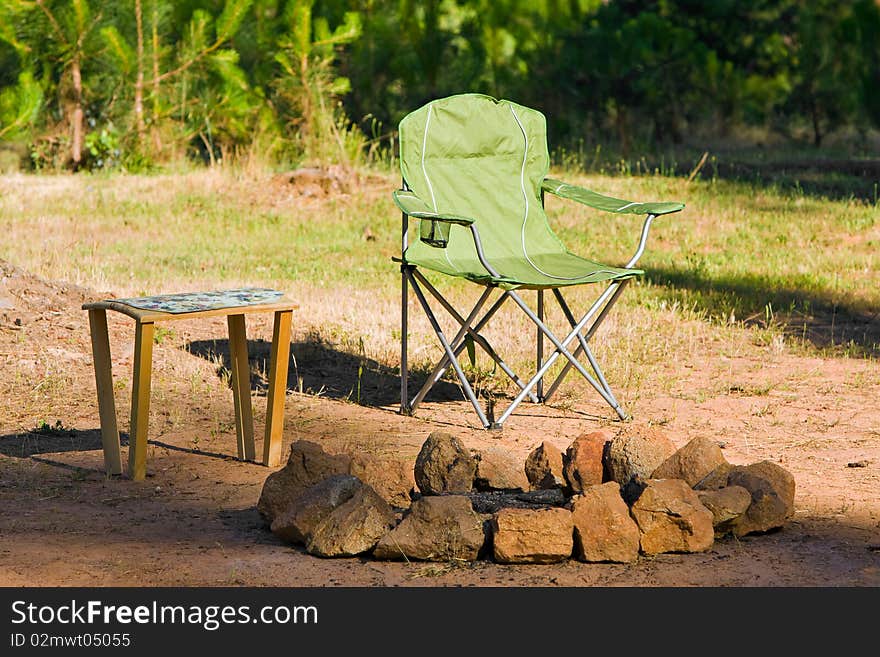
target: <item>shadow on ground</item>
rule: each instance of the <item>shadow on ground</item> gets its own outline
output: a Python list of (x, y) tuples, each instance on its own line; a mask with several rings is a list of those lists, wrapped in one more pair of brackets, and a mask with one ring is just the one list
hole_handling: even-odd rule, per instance
[[(333, 399), (342, 399), (367, 406), (386, 406), (398, 404), (400, 400), (400, 376), (396, 369), (387, 367), (372, 359), (340, 349), (329, 343), (319, 340), (292, 342), (287, 385), (287, 389)], [(251, 369), (251, 386), (254, 391), (265, 394), (267, 387), (271, 344), (263, 340), (248, 340), (248, 352)], [(221, 363), (218, 374), (229, 371), (231, 366), (227, 339), (190, 341), (185, 347), (189, 352), (213, 362), (219, 358)], [(439, 381), (427, 396), (430, 401), (461, 401), (464, 397), (462, 391), (456, 384), (446, 381)], [(427, 372), (411, 372), (409, 379), (409, 398), (417, 392), (427, 379)]]
[(880, 356), (880, 310), (835, 301), (830, 296), (777, 285), (772, 280), (756, 276), (714, 277), (695, 271), (659, 267), (647, 271), (647, 280), (660, 289), (661, 296), (719, 320), (726, 320), (733, 313), (737, 321), (743, 321), (746, 325), (766, 327), (780, 325), (788, 336), (802, 340), (818, 349), (835, 348), (846, 348), (849, 355), (868, 358)]
[(880, 180), (880, 159), (838, 158), (799, 158), (765, 161), (739, 161), (735, 158), (722, 158), (703, 169), (704, 176), (767, 186), (774, 186), (806, 195), (841, 200), (853, 198), (876, 204), (878, 200), (878, 184)]
[[(100, 429), (81, 430), (61, 428), (38, 428), (34, 430), (0, 436), (0, 454), (11, 457), (20, 458), (29, 458), (36, 455), (53, 453), (86, 451), (103, 449)], [(123, 446), (128, 444), (128, 435), (123, 433), (120, 437)]]
[[(688, 149), (629, 160), (625, 160), (628, 173), (638, 175), (668, 172), (674, 175), (697, 175), (704, 180), (719, 180), (781, 190), (800, 195), (839, 200), (857, 199), (875, 205), (880, 203), (880, 158), (841, 156), (823, 156), (810, 150), (763, 148), (742, 150), (714, 149), (709, 147), (707, 160), (702, 160), (703, 150)], [(613, 174), (620, 166), (621, 160), (603, 160), (599, 162), (585, 162), (587, 170)]]

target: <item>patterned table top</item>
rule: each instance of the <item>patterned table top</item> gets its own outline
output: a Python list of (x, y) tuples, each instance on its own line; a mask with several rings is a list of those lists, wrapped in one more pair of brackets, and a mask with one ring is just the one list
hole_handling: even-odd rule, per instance
[(176, 314), (271, 303), (279, 300), (283, 296), (282, 292), (267, 288), (242, 288), (229, 290), (184, 293), (106, 300), (142, 309)]

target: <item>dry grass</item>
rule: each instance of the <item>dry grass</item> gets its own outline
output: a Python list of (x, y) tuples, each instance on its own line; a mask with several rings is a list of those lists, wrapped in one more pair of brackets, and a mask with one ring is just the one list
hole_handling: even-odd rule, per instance
[[(118, 296), (262, 284), (286, 290), (300, 302), (294, 341), (317, 343), (352, 357), (353, 368), (396, 371), (399, 346), (399, 278), (391, 259), (397, 248), (399, 219), (388, 194), (398, 176), (368, 171), (345, 193), (319, 197), (302, 195), (282, 177), (217, 169), (160, 176), (9, 176), (0, 178), (0, 228), (4, 233), (0, 257), (49, 279), (67, 281)], [(712, 371), (731, 358), (815, 351), (834, 356), (877, 356), (878, 331), (868, 309), (880, 306), (880, 286), (876, 285), (880, 231), (875, 208), (858, 201), (835, 201), (715, 181), (685, 183), (684, 179), (661, 177), (562, 176), (625, 199), (681, 199), (689, 204), (684, 213), (658, 219), (641, 265), (649, 274), (632, 286), (595, 339), (595, 350), (612, 384), (636, 404), (644, 386), (671, 394), (687, 394), (668, 373), (668, 363), (709, 363)], [(598, 216), (586, 208), (549, 199), (548, 212), (561, 237), (575, 252), (614, 263), (625, 261), (637, 242), (639, 218)], [(490, 324), (489, 339), (517, 370), (525, 370), (533, 358), (534, 329), (520, 312), (508, 307)], [(409, 356), (415, 370), (429, 370), (439, 351), (425, 318), (413, 305)], [(509, 391), (505, 377), (482, 356), (471, 371), (482, 374), (480, 385), (486, 391)], [(473, 286), (432, 277), (462, 309), (474, 298)], [(571, 307), (584, 308), (598, 289), (587, 287), (570, 292)], [(564, 331), (564, 317), (549, 300), (548, 323)], [(566, 385), (559, 400), (563, 405), (577, 398), (581, 385)]]

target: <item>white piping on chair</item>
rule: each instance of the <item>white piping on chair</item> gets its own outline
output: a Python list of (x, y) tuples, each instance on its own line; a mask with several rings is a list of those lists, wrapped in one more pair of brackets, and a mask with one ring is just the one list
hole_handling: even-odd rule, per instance
[[(436, 201), (432, 184), (426, 170), (425, 161), (426, 146), (427, 142), (429, 127), (432, 114), (433, 106), (429, 104), (423, 138), (421, 157), (421, 167), (430, 192), (434, 211), (438, 212)], [(453, 264), (449, 258), (447, 249), (443, 248), (443, 253), (446, 260), (454, 271), (459, 269)], [(451, 233), (450, 238), (451, 241)]]
[(525, 203), (525, 207), (523, 220), (521, 228), (521, 245), (524, 256), (530, 265), (538, 272), (550, 278), (561, 280), (575, 280), (579, 278), (584, 278), (582, 276), (568, 277), (557, 276), (546, 272), (539, 267), (530, 257), (526, 249), (525, 232), (529, 210), (529, 201), (524, 182), (524, 175), (529, 145), (527, 134), (521, 122), (512, 106), (508, 106), (524, 137), (524, 152), (521, 170), (521, 188)]
[[(521, 188), (525, 203), (525, 209), (523, 221), (521, 229), (521, 244), (524, 256), (530, 265), (538, 272), (550, 278), (558, 280), (575, 280), (588, 277), (582, 276), (566, 277), (549, 274), (536, 265), (527, 252), (525, 240), (525, 232), (526, 224), (528, 219), (529, 201), (524, 182), (524, 174), (529, 144), (527, 134), (521, 122), (512, 106), (508, 106), (518, 125), (523, 135), (525, 144), (523, 160), (521, 168)], [(594, 271), (591, 275), (602, 273), (615, 274), (616, 272), (605, 269), (599, 269)], [(558, 186), (556, 192), (567, 184), (563, 183)]]
[(433, 107), (429, 105), (428, 110), (425, 128), (423, 136), (423, 140), (421, 156), (421, 167), (430, 191), (433, 206), (435, 213), (437, 210), (436, 201), (432, 185), (427, 173), (425, 165), (425, 156), (428, 133)]

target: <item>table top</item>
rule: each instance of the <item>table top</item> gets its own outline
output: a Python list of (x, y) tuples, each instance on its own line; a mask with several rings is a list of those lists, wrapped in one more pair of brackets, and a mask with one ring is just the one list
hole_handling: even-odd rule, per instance
[(129, 316), (142, 323), (148, 322), (190, 319), (201, 317), (223, 316), (261, 312), (276, 312), (296, 309), (298, 305), (279, 291), (266, 288), (239, 288), (241, 289), (159, 295), (155, 296), (104, 300), (83, 304), (83, 310), (113, 310)]

